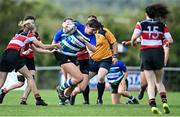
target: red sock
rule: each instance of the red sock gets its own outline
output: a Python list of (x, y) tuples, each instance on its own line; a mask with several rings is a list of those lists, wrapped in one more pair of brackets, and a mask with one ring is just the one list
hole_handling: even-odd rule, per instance
[(149, 99), (149, 105), (152, 107), (156, 107), (156, 103), (155, 98), (151, 98), (153, 99)]
[(40, 101), (41, 99), (41, 97), (39, 93), (37, 94), (34, 95), (34, 96), (36, 100), (36, 101)]
[(167, 103), (167, 101), (166, 92), (160, 92), (160, 95), (162, 103)]

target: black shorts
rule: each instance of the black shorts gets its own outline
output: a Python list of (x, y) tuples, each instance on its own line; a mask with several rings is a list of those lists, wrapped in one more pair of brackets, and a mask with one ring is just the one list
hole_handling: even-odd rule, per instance
[(144, 67), (142, 61), (140, 63), (140, 71), (143, 72), (144, 71)]
[[(35, 67), (34, 58), (24, 58), (25, 62), (26, 67), (27, 65), (28, 70), (35, 70)], [(19, 82), (25, 82), (25, 79), (23, 75), (17, 75), (17, 78)]]
[(112, 58), (111, 57), (109, 58), (98, 61), (95, 61), (91, 59), (89, 61), (89, 71), (94, 72), (96, 72), (97, 73), (99, 69), (100, 68), (104, 68), (108, 70), (108, 72), (110, 68), (112, 63)]
[(58, 63), (61, 67), (62, 64), (69, 63), (75, 63), (73, 64), (78, 65), (77, 57), (73, 56), (70, 56), (62, 54), (58, 52), (54, 52), (55, 57), (58, 62)]
[(163, 48), (158, 48), (154, 49), (149, 49), (141, 50), (140, 55), (141, 53), (141, 62), (143, 63), (141, 63), (144, 70), (156, 70), (160, 69), (164, 67), (164, 52)]
[(82, 60), (78, 60), (79, 66), (80, 67), (80, 71), (84, 74), (89, 74), (89, 59), (86, 59)]
[(25, 80), (25, 77), (22, 75), (17, 75), (17, 79), (19, 82), (23, 82), (24, 84)]
[(30, 70), (35, 70), (35, 67), (34, 58), (25, 58), (25, 63), (29, 71)]
[[(121, 84), (122, 79), (121, 79), (115, 83), (111, 83), (113, 84), (110, 83), (112, 90), (113, 95), (114, 94), (117, 94), (118, 93), (118, 89), (120, 82)], [(128, 89), (128, 80), (126, 78), (125, 82), (126, 80), (126, 92)]]
[(5, 50), (5, 51), (2, 56), (2, 59), (0, 63), (0, 71), (7, 72), (11, 72), (15, 69), (17, 71), (25, 65), (25, 60), (24, 60), (22, 56), (21, 58), (19, 51), (18, 51), (14, 49), (9, 49)]

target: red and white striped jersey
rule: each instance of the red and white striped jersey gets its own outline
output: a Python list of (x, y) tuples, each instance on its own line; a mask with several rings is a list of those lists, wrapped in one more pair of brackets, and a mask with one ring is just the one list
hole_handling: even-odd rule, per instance
[(34, 36), (34, 35), (30, 33), (30, 34), (27, 35), (27, 36), (19, 34), (15, 35), (11, 40), (7, 46), (6, 49), (17, 49), (15, 50), (19, 51), (24, 47), (25, 47), (26, 44), (29, 44), (37, 38), (35, 37)]
[[(26, 45), (25, 43), (25, 47), (24, 45), (22, 52), (21, 50), (20, 56), (22, 56), (26, 58), (34, 58), (34, 52), (30, 47), (32, 43), (27, 43)], [(35, 36), (37, 40), (41, 41), (40, 40), (40, 38), (38, 33), (37, 32), (35, 33), (30, 33), (26, 36), (31, 37)], [(27, 55), (23, 54), (24, 51), (28, 51), (30, 53)]]
[(137, 23), (135, 27), (134, 32), (135, 33), (138, 35), (141, 35), (141, 50), (149, 48), (162, 48), (163, 46), (163, 40), (171, 37), (171, 34), (169, 33), (167, 25), (157, 20), (149, 19), (147, 20), (145, 20)]

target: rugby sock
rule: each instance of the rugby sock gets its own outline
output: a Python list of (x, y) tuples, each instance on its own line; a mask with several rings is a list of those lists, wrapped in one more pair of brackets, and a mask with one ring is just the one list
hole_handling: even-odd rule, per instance
[(97, 85), (98, 93), (98, 99), (102, 100), (102, 97), (104, 92), (105, 86), (105, 82), (103, 83), (99, 83), (99, 81)]
[(167, 103), (167, 101), (166, 92), (161, 92), (160, 95), (162, 103)]
[(83, 91), (84, 102), (85, 101), (89, 103), (89, 95), (90, 89), (88, 84), (85, 90), (86, 91)]
[(156, 103), (155, 98), (151, 98), (153, 99), (149, 99), (149, 105), (152, 107), (156, 107)]
[(74, 86), (73, 85), (71, 79), (70, 79), (68, 80), (64, 83), (64, 84), (60, 86), (60, 90), (63, 90), (63, 92), (66, 88)]
[(34, 96), (36, 100), (37, 101), (38, 101), (42, 100), (40, 94), (38, 93), (34, 95)]

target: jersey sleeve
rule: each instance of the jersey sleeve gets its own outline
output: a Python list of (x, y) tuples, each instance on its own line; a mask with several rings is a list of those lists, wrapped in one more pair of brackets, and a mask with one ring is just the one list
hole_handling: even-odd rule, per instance
[(140, 22), (137, 22), (136, 26), (135, 24), (134, 32), (135, 34), (140, 35), (142, 31), (142, 28)]
[(53, 40), (56, 44), (57, 43), (62, 40), (61, 39), (63, 33), (63, 29), (61, 29), (55, 33)]
[(127, 68), (125, 64), (121, 61), (118, 61), (118, 65), (120, 68), (120, 70), (121, 68), (123, 72), (127, 72)]
[(93, 34), (90, 38), (90, 43), (95, 46), (96, 46), (96, 36), (94, 35)]
[(164, 38), (167, 39), (167, 38), (171, 38), (171, 34), (170, 33), (167, 25), (165, 23), (164, 32)]
[(109, 30), (105, 28), (103, 29), (106, 31), (105, 36), (107, 38), (110, 43), (111, 44), (112, 44), (117, 41), (115, 37), (110, 30)]
[(35, 36), (30, 36), (32, 37), (28, 37), (26, 41), (28, 42), (26, 43), (30, 43), (34, 41), (35, 40), (37, 40)]

